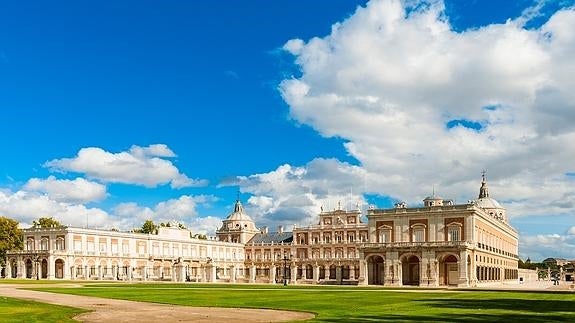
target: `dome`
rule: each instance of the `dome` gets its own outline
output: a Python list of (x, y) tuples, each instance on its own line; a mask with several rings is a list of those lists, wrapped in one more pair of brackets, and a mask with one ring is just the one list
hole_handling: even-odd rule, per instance
[(424, 201), (427, 200), (443, 200), (443, 198), (442, 197), (432, 196), (427, 196), (424, 200)]
[(226, 221), (252, 221), (252, 219), (245, 213), (244, 212), (243, 207), (240, 201), (238, 199), (234, 207), (234, 211), (226, 218)]
[(476, 205), (482, 208), (487, 209), (503, 209), (503, 208), (495, 199), (488, 197), (484, 197), (476, 200)]

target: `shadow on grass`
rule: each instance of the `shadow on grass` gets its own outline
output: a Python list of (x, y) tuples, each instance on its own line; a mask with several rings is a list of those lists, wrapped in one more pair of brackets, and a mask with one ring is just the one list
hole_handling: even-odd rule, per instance
[(572, 315), (575, 314), (575, 302), (571, 300), (555, 300), (521, 299), (501, 299), (428, 299), (416, 300), (416, 302), (424, 302), (429, 306), (437, 308), (462, 309), (471, 310), (496, 310), (515, 311), (540, 313), (568, 312)]
[(515, 315), (513, 314), (482, 314), (477, 314), (468, 315), (446, 314), (424, 315), (407, 315), (393, 314), (384, 316), (368, 315), (364, 315), (354, 316), (350, 322), (350, 318), (330, 318), (324, 319), (319, 318), (313, 321), (315, 322), (329, 322), (333, 323), (356, 322), (533, 322), (537, 323), (550, 322), (566, 322), (566, 317), (559, 315), (552, 315), (536, 316), (524, 314)]

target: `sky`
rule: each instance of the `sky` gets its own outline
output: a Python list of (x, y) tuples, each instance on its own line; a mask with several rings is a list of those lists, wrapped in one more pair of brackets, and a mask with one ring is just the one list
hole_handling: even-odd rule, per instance
[(491, 196), (506, 207), (510, 224), (519, 231), (519, 257), (540, 261), (548, 257), (575, 259), (575, 83), (575, 1), (415, 0), (345, 1), (341, 0), (147, 1), (23, 1), (0, 1), (0, 215), (17, 219), (23, 229), (40, 217), (52, 217), (69, 226), (127, 230), (140, 227), (145, 220), (182, 222), (193, 231), (213, 235), (238, 197), (258, 226), (270, 227), (315, 224), (320, 209), (390, 207), (399, 200), (416, 207), (431, 193), (463, 203), (477, 198), (484, 169)]

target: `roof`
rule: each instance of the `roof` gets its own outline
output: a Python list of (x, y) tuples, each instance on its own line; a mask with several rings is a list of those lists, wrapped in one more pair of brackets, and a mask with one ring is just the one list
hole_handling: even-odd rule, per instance
[(261, 233), (255, 234), (252, 238), (248, 243), (291, 243), (293, 240), (293, 232), (275, 232), (271, 233)]
[(234, 211), (230, 214), (228, 216), (225, 220), (230, 221), (253, 221), (244, 211), (243, 207), (240, 201), (238, 200), (237, 200), (234, 206)]
[(495, 199), (488, 197), (484, 197), (476, 200), (476, 205), (482, 208), (487, 209), (503, 209), (503, 208)]

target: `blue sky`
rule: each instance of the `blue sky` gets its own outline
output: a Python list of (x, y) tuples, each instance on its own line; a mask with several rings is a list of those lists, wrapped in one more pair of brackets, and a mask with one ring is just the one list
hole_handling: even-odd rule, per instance
[(320, 1), (87, 1), (81, 2), (5, 1), (0, 3), (0, 134), (3, 150), (0, 172), (0, 213), (19, 220), (24, 227), (40, 216), (53, 216), (68, 224), (129, 229), (150, 218), (156, 221), (179, 220), (196, 230), (210, 233), (229, 212), (238, 192), (251, 215), (259, 225), (310, 225), (320, 207), (389, 206), (399, 200), (415, 206), (433, 190), (460, 203), (477, 197), (482, 169), (486, 169), (492, 196), (507, 207), (511, 223), (521, 234), (520, 256), (538, 259), (549, 256), (575, 258), (575, 200), (572, 138), (574, 133), (573, 79), (575, 46), (573, 1)]

